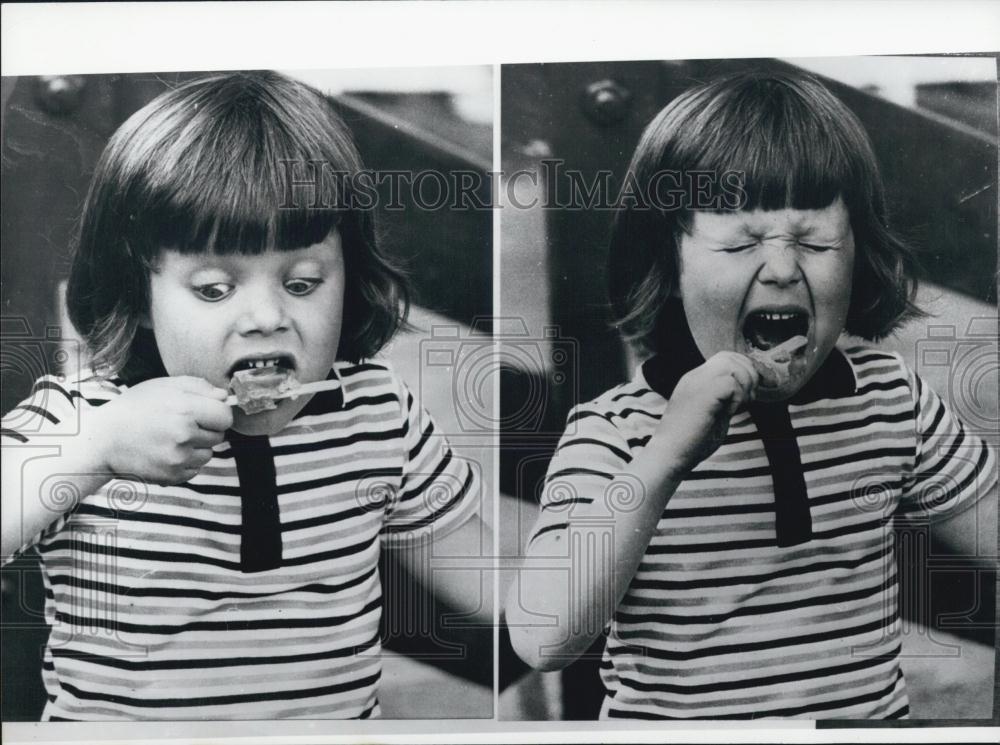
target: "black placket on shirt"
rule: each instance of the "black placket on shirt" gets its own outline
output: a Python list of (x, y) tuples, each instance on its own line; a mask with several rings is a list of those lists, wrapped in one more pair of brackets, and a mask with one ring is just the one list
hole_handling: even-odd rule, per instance
[(763, 444), (770, 467), (775, 499), (775, 514), (777, 543), (781, 548), (808, 542), (812, 536), (812, 527), (801, 455), (791, 422), (788, 406), (782, 403), (754, 403), (748, 407)]
[[(280, 567), (282, 558), (282, 536), (274, 454), (269, 436), (242, 435), (229, 429), (227, 436), (236, 465), (240, 488), (242, 515), (241, 538), (241, 570), (248, 573), (264, 571)], [(293, 421), (306, 416), (317, 416), (342, 409), (345, 403), (342, 388), (315, 393), (304, 407), (294, 416)], [(335, 374), (332, 370), (327, 379), (335, 379)]]
[(242, 516), (240, 560), (242, 571), (248, 573), (268, 570), (280, 567), (282, 555), (282, 539), (274, 459), (269, 437), (246, 435), (230, 430), (227, 435), (236, 465), (240, 488)]
[[(854, 375), (849, 363), (839, 350), (834, 349), (817, 371), (798, 393), (786, 402), (749, 404), (748, 411), (757, 429), (768, 460), (775, 498), (775, 528), (778, 547), (788, 547), (807, 542), (812, 538), (811, 516), (801, 454), (792, 424), (789, 406), (803, 404), (825, 398), (835, 398), (855, 394), (856, 386)], [(668, 401), (681, 377), (705, 362), (692, 336), (680, 303), (672, 300), (664, 313), (658, 330), (659, 348), (670, 351), (651, 357), (642, 366), (644, 377), (652, 389)]]

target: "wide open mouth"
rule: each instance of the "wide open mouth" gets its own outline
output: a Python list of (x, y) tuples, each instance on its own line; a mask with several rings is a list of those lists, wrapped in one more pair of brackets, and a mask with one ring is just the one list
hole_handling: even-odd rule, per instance
[(765, 310), (758, 310), (748, 314), (743, 323), (743, 335), (750, 349), (768, 350), (795, 336), (808, 336), (810, 323), (808, 314), (800, 310), (785, 310), (781, 311)]
[(295, 363), (292, 357), (285, 355), (277, 355), (265, 357), (248, 357), (237, 361), (228, 371), (229, 377), (240, 371), (254, 371), (254, 377), (271, 373), (279, 373), (283, 374), (287, 371), (295, 371)]

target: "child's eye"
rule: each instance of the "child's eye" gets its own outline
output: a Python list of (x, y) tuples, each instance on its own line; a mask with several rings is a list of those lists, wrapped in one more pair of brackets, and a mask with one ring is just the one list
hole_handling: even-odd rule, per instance
[(800, 245), (803, 247), (811, 250), (820, 252), (832, 250), (835, 248), (834, 246), (815, 244), (800, 242)]
[(317, 278), (295, 278), (285, 282), (285, 288), (290, 294), (298, 296), (306, 295), (312, 292), (324, 280)]
[(744, 251), (752, 248), (757, 244), (753, 243), (730, 247), (724, 247), (722, 250), (726, 253), (736, 253)]
[(227, 283), (217, 282), (194, 287), (194, 292), (202, 299), (209, 302), (217, 302), (229, 296), (235, 287)]

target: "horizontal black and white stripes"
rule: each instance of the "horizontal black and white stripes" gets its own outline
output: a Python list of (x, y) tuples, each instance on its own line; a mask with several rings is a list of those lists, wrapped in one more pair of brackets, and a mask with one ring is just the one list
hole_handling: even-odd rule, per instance
[[(695, 469), (670, 499), (638, 569), (611, 623), (601, 671), (607, 694), (602, 711), (603, 718), (887, 718), (907, 716), (908, 702), (898, 660), (900, 649), (897, 576), (891, 544), (893, 518), (944, 513), (986, 492), (996, 478), (996, 454), (962, 427), (941, 401), (897, 356), (851, 348), (844, 353), (854, 378), (841, 394), (788, 406), (807, 490), (813, 534), (808, 543), (782, 548), (776, 542), (774, 494), (769, 460), (749, 412), (737, 411), (722, 447)], [(597, 528), (573, 522), (573, 504), (610, 498), (636, 453), (646, 447), (668, 404), (639, 370), (634, 379), (575, 409), (552, 463), (542, 499), (542, 515), (531, 541), (551, 540), (557, 534)]]
[[(241, 566), (241, 488), (230, 443), (215, 447), (214, 457), (188, 485), (167, 487), (115, 480), (58, 520), (36, 540), (47, 594), (46, 617), (52, 628), (42, 671), (49, 698), (45, 718), (71, 720), (345, 718), (378, 715), (377, 690), (381, 668), (379, 630), (382, 603), (378, 561), (381, 546), (414, 542), (467, 519), (477, 507), (479, 486), (468, 463), (456, 455), (403, 383), (381, 364), (336, 365), (343, 395), (312, 401), (282, 432), (269, 438), (275, 467), (282, 553), (278, 567), (250, 573)], [(48, 377), (37, 384), (31, 399), (9, 416), (13, 446), (43, 443), (48, 435), (86, 425), (88, 411), (118, 395), (123, 388), (90, 379), (70, 385)]]

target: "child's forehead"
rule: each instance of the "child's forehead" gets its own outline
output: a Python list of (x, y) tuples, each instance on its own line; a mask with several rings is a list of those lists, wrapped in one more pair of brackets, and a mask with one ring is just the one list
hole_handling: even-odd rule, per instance
[(850, 229), (850, 215), (840, 197), (825, 208), (811, 209), (787, 208), (772, 210), (695, 211), (692, 216), (690, 234), (696, 236), (714, 237), (737, 233), (755, 236), (778, 232), (802, 235), (820, 232), (844, 233)]

